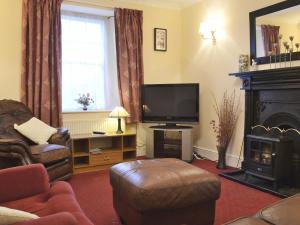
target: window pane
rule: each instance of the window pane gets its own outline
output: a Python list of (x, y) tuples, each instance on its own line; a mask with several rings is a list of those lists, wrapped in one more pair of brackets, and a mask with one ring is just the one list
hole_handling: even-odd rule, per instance
[(107, 67), (106, 63), (111, 63), (115, 64), (115, 60), (108, 60), (108, 52), (112, 49), (107, 49), (106, 44), (108, 33), (106, 27), (105, 20), (98, 17), (87, 15), (62, 12), (62, 101), (63, 111), (81, 109), (82, 106), (75, 101), (80, 95), (78, 94), (89, 93), (95, 101), (87, 108), (92, 109), (109, 110), (118, 104), (118, 98), (112, 98), (112, 102), (107, 102), (108, 93), (106, 93), (106, 89), (114, 89), (107, 86), (117, 86), (117, 82), (107, 84), (106, 80), (115, 80), (108, 76), (116, 76), (106, 69)]

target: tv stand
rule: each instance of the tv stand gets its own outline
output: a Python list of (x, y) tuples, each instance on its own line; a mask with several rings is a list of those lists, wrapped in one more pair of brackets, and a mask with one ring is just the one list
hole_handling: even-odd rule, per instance
[(185, 161), (191, 162), (193, 158), (193, 148), (192, 131), (193, 127), (189, 126), (177, 126), (173, 124), (171, 126), (161, 125), (153, 126), (149, 127), (147, 133), (146, 148), (147, 146), (146, 155), (149, 158), (177, 158), (181, 159)]
[(155, 129), (157, 129), (155, 128), (162, 129), (171, 129), (169, 130), (178, 129), (190, 129), (194, 128), (191, 126), (187, 126), (172, 124), (166, 124), (164, 125), (157, 125), (149, 127)]

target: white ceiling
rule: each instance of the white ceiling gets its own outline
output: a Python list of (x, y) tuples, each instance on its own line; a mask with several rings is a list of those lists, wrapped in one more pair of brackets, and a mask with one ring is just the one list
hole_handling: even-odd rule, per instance
[(202, 0), (119, 0), (121, 1), (135, 3), (148, 5), (156, 7), (168, 8), (175, 9), (180, 9), (184, 8), (201, 1)]

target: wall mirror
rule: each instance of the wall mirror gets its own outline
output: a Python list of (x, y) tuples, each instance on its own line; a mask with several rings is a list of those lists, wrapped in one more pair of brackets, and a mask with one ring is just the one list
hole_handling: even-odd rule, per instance
[(274, 61), (284, 63), (293, 60), (300, 60), (300, 0), (289, 0), (272, 5), (249, 13), (250, 25), (250, 49), (251, 59), (255, 59), (258, 64), (263, 64), (270, 63), (270, 55), (273, 63)]

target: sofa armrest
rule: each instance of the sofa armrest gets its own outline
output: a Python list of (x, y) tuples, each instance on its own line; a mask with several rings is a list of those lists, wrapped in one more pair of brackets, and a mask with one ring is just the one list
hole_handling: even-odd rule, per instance
[(75, 218), (71, 213), (65, 212), (60, 212), (62, 213), (58, 213), (32, 220), (21, 223), (17, 223), (16, 225), (77, 225), (77, 222)]
[(32, 158), (30, 148), (25, 142), (19, 139), (5, 138), (1, 138), (0, 141), (0, 155), (1, 157), (10, 158), (18, 158), (21, 162), (24, 165), (29, 164), (32, 162)]
[(0, 203), (9, 202), (43, 193), (49, 191), (50, 187), (48, 175), (46, 170), (42, 164), (33, 164), (31, 165), (21, 166), (4, 169), (0, 170)]
[(51, 136), (48, 142), (51, 144), (56, 144), (65, 146), (70, 148), (71, 141), (70, 139), (70, 135), (68, 129), (62, 128), (58, 128), (57, 131), (57, 133)]

